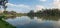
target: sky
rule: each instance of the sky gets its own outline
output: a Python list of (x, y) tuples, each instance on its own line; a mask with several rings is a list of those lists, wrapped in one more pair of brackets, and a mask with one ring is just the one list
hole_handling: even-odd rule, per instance
[(6, 5), (8, 6), (7, 10), (10, 11), (15, 11), (19, 13), (26, 13), (30, 11), (30, 10), (34, 10), (35, 12), (41, 10), (42, 10), (43, 7), (44, 9), (47, 8), (59, 8), (60, 10), (60, 0), (8, 0), (8, 3)]

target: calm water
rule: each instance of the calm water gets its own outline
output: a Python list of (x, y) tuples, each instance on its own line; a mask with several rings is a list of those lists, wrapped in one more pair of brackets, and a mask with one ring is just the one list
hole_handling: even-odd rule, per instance
[(42, 17), (43, 18), (34, 17), (22, 16), (21, 17), (11, 18), (5, 19), (5, 21), (13, 25), (14, 26), (16, 26), (16, 28), (60, 28), (60, 20), (58, 18), (57, 20), (52, 18), (51, 19), (47, 19)]

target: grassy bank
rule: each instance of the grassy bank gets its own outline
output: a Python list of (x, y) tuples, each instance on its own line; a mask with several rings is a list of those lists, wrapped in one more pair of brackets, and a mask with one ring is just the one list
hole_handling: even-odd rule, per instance
[(2, 20), (1, 19), (3, 18), (0, 18), (0, 28), (15, 28), (15, 26), (13, 26), (10, 24)]
[(7, 14), (1, 13), (0, 16), (4, 16), (3, 15), (8, 18), (9, 17), (15, 17), (26, 16), (28, 14), (22, 13), (24, 14), (20, 13), (17, 13), (13, 14), (15, 13), (11, 14), (5, 13)]

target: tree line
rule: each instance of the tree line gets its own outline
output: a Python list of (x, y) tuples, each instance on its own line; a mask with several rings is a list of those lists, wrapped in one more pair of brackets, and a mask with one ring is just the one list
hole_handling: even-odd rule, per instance
[(60, 9), (45, 9), (35, 12), (32, 10), (28, 13), (26, 14), (29, 16), (60, 16)]

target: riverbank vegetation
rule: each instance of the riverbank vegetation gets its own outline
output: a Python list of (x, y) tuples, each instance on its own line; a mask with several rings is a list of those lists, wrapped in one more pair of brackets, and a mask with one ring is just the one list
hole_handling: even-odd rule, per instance
[(30, 18), (35, 19), (32, 17), (36, 17), (41, 18), (45, 20), (55, 20), (56, 21), (60, 19), (60, 9), (45, 9), (35, 12), (32, 10), (27, 14)]
[(60, 9), (45, 9), (35, 12), (32, 10), (26, 15), (31, 16), (40, 16), (38, 17), (43, 16), (48, 16), (46, 17), (51, 16), (60, 16)]
[(4, 16), (0, 16), (0, 28), (15, 28), (17, 27), (13, 26), (7, 22), (6, 22), (3, 20), (1, 20), (5, 17)]
[(27, 14), (25, 13), (18, 13), (14, 11), (5, 11), (2, 13), (0, 13), (0, 16), (4, 16), (3, 15), (7, 18), (12, 17), (24, 16)]

